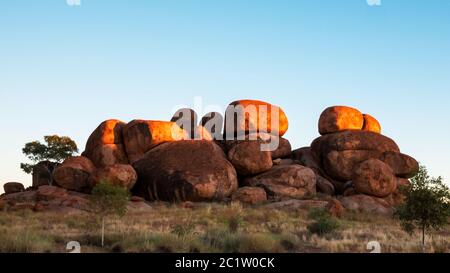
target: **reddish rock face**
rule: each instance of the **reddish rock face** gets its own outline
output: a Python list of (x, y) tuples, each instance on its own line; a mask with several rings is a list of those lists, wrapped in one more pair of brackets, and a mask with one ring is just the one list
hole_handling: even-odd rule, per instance
[(68, 192), (64, 189), (59, 187), (51, 186), (42, 186), (38, 188), (37, 193), (37, 200), (40, 201), (51, 201), (57, 199), (64, 198), (68, 196)]
[(255, 187), (242, 187), (237, 190), (232, 196), (232, 200), (234, 201), (238, 201), (245, 204), (254, 205), (263, 203), (267, 201), (267, 196), (265, 190), (261, 188)]
[(88, 158), (90, 158), (96, 167), (100, 168), (105, 167), (110, 165), (121, 164), (128, 164), (128, 159), (122, 144), (104, 144), (96, 147), (91, 153)]
[(350, 107), (342, 106), (333, 106), (335, 107), (330, 107), (324, 110), (320, 117), (319, 122), (319, 133), (322, 135), (339, 132), (346, 130), (362, 130), (364, 122), (364, 118), (362, 113), (356, 109)]
[(133, 167), (130, 165), (116, 164), (118, 165), (111, 165), (104, 168), (99, 169), (95, 172), (93, 174), (90, 178), (90, 184), (92, 188), (99, 183), (103, 181), (114, 185), (121, 186), (129, 190), (134, 186), (137, 180), (137, 174)]
[(413, 158), (407, 155), (401, 153), (393, 152), (385, 152), (379, 159), (384, 162), (390, 166), (396, 176), (404, 178), (412, 178), (418, 173), (419, 169), (419, 163)]
[(23, 185), (23, 184), (16, 182), (7, 182), (9, 183), (5, 183), (3, 186), (5, 194), (9, 194), (18, 193), (26, 190), (25, 189)]
[(333, 198), (333, 199), (330, 200), (326, 208), (332, 217), (340, 218), (343, 214), (345, 210), (345, 209), (339, 200)]
[(381, 161), (376, 159), (370, 159), (359, 164), (354, 171), (352, 178), (353, 183), (354, 187), (357, 192), (374, 196), (382, 198), (388, 196), (393, 193), (396, 189), (397, 183), (396, 179), (390, 167)]
[(345, 209), (358, 212), (367, 213), (372, 213), (386, 216), (390, 216), (393, 214), (393, 210), (389, 203), (383, 199), (361, 194), (359, 195), (354, 195), (340, 198), (339, 201), (341, 202)]
[(244, 184), (253, 187), (262, 187), (265, 189), (269, 196), (284, 198), (288, 198), (301, 199), (306, 197), (316, 195), (316, 176), (312, 170), (306, 167), (299, 165), (289, 165), (287, 166), (275, 166), (270, 170), (254, 177), (245, 179)]
[(209, 141), (176, 141), (162, 144), (146, 153), (145, 157), (133, 164), (133, 166), (138, 174), (138, 181), (133, 189), (134, 194), (144, 197), (148, 200), (179, 201), (219, 201), (226, 197), (228, 197), (237, 190), (238, 184), (236, 171), (228, 161), (224, 153), (220, 147), (213, 142)]
[[(226, 135), (232, 136), (237, 134), (238, 135), (245, 133), (254, 133), (258, 132), (269, 133), (275, 135), (282, 136), (287, 132), (289, 125), (288, 119), (284, 111), (279, 107), (265, 102), (254, 100), (240, 100), (231, 103), (225, 115), (225, 126), (224, 130)], [(274, 114), (278, 112), (278, 121), (272, 119), (272, 114)], [(236, 118), (235, 113), (238, 113), (238, 118)]]
[(188, 133), (172, 122), (156, 121), (134, 120), (126, 125), (123, 130), (123, 135), (126, 152), (130, 163), (134, 163), (143, 157), (146, 152), (155, 147), (165, 142), (170, 142), (182, 140), (189, 138)]
[(323, 177), (319, 175), (316, 175), (316, 181), (317, 191), (328, 195), (333, 196), (335, 193), (335, 188), (333, 184), (329, 181)]
[(204, 127), (211, 135), (216, 140), (221, 140), (223, 137), (223, 133), (224, 119), (221, 113), (215, 112), (210, 112), (203, 116), (200, 125)]
[(273, 167), (272, 154), (270, 151), (261, 151), (261, 146), (262, 142), (258, 141), (243, 141), (234, 146), (228, 153), (228, 158), (239, 174), (244, 175), (253, 175), (261, 173), (269, 170)]
[(377, 119), (376, 119), (372, 116), (368, 114), (364, 114), (364, 124), (362, 130), (367, 131), (369, 131), (377, 133), (381, 133), (381, 126)]
[(77, 157), (72, 157), (67, 159), (59, 166), (55, 169), (54, 174), (54, 179), (56, 184), (65, 189), (75, 191), (82, 192), (89, 191), (90, 186), (89, 185), (88, 180), (90, 176), (96, 169), (93, 163), (88, 158), (81, 156)]
[(347, 150), (343, 151), (332, 151), (325, 155), (323, 159), (323, 164), (324, 168), (328, 174), (332, 177), (341, 181), (346, 181), (351, 180), (353, 172), (355, 166), (364, 161), (373, 158), (379, 158), (381, 152), (370, 150)]

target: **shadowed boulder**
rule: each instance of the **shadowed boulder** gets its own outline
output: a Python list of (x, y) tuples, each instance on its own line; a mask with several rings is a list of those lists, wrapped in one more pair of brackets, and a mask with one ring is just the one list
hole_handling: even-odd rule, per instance
[(115, 164), (117, 165), (112, 165), (96, 170), (91, 176), (89, 181), (91, 188), (98, 184), (102, 182), (109, 183), (113, 185), (120, 186), (128, 190), (130, 190), (135, 184), (137, 180), (137, 173), (131, 165), (119, 164)]
[(225, 154), (220, 147), (213, 142), (209, 141), (180, 141), (176, 142), (169, 142), (158, 146), (149, 151), (142, 159), (134, 163), (133, 166), (136, 170), (138, 175), (138, 180), (133, 190), (136, 195), (141, 196), (149, 200), (178, 201), (219, 201), (226, 197), (228, 197), (237, 190), (238, 184), (236, 171), (226, 158)]
[(55, 169), (54, 174), (54, 179), (57, 185), (63, 188), (68, 190), (82, 192), (86, 192), (90, 191), (90, 186), (88, 182), (90, 175), (95, 172), (96, 169), (92, 161), (87, 158), (82, 156), (76, 157), (71, 157), (67, 159), (59, 166)]
[(397, 182), (391, 168), (386, 164), (379, 160), (375, 159), (370, 159), (361, 163), (356, 167), (352, 176), (352, 180), (354, 188), (357, 192), (374, 196), (382, 198), (388, 196), (393, 193), (396, 189)]
[(5, 183), (3, 186), (5, 194), (12, 194), (21, 192), (25, 191), (24, 185), (20, 183), (16, 182), (7, 182), (9, 183)]
[(395, 175), (399, 177), (406, 178), (412, 178), (418, 173), (419, 169), (419, 163), (415, 159), (410, 156), (401, 153), (393, 152), (385, 152), (379, 159), (384, 162), (391, 167)]
[(272, 154), (270, 151), (261, 151), (261, 146), (262, 142), (258, 141), (244, 141), (235, 145), (228, 153), (228, 158), (235, 168), (237, 172), (241, 175), (253, 175), (261, 173), (269, 170), (273, 167)]

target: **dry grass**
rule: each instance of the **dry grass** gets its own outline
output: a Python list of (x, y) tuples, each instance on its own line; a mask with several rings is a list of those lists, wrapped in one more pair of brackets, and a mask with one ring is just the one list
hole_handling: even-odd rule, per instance
[[(381, 244), (382, 252), (421, 252), (419, 236), (410, 236), (402, 231), (396, 220), (359, 214), (346, 214), (340, 221), (338, 231), (323, 236), (313, 235), (306, 228), (312, 221), (308, 219), (308, 212), (300, 210), (276, 210), (261, 208), (242, 208), (239, 204), (223, 205), (207, 205), (193, 209), (186, 209), (176, 205), (155, 204), (152, 212), (128, 213), (123, 219), (110, 219), (107, 226), (105, 248), (100, 248), (100, 226), (92, 215), (80, 214), (36, 213), (25, 211), (12, 213), (0, 212), (0, 252), (66, 252), (66, 244), (70, 241), (79, 241), (82, 247), (82, 252), (222, 252), (230, 253), (275, 252), (369, 252), (366, 248), (369, 241), (377, 241)], [(427, 252), (450, 252), (450, 227), (435, 233), (427, 238)]]

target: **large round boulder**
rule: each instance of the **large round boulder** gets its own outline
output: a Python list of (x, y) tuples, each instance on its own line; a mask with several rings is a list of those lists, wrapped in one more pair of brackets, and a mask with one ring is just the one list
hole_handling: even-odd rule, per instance
[(315, 161), (319, 163), (325, 172), (332, 178), (343, 182), (350, 180), (355, 166), (361, 162), (373, 158), (379, 158), (384, 152), (399, 152), (399, 148), (393, 140), (387, 137), (377, 133), (366, 131), (360, 131), (350, 130), (337, 133), (325, 135), (314, 140), (311, 146), (312, 155)]
[(57, 185), (63, 188), (71, 191), (86, 192), (90, 190), (89, 179), (90, 175), (95, 172), (96, 168), (90, 159), (82, 156), (76, 157), (71, 157), (67, 159), (59, 166), (55, 169), (54, 174), (54, 179)]
[(189, 139), (187, 132), (179, 127), (176, 123), (172, 122), (158, 121), (133, 120), (123, 128), (123, 137), (126, 151), (130, 163), (134, 163), (143, 157), (146, 152), (155, 147), (163, 143)]
[(125, 152), (124, 145), (120, 144), (104, 144), (95, 148), (89, 156), (85, 153), (86, 157), (90, 158), (96, 167), (100, 168), (105, 167), (110, 165), (121, 164), (128, 164), (128, 158)]
[(353, 186), (357, 192), (382, 198), (390, 195), (396, 190), (397, 182), (392, 170), (388, 165), (377, 159), (369, 159), (359, 164), (355, 169), (352, 178)]
[(240, 175), (253, 175), (261, 173), (271, 169), (273, 165), (272, 157), (272, 153), (269, 151), (262, 151), (262, 146), (263, 142), (259, 141), (244, 141), (237, 144), (229, 150), (228, 154), (228, 158), (235, 168)]
[(7, 182), (9, 183), (5, 183), (3, 186), (5, 194), (12, 194), (21, 192), (25, 191), (24, 185), (20, 183), (16, 182)]
[(162, 144), (152, 149), (140, 160), (134, 163), (133, 166), (137, 172), (138, 176), (138, 180), (133, 190), (135, 194), (150, 200), (177, 201), (208, 201), (221, 200), (226, 197), (228, 197), (237, 190), (238, 184), (237, 175), (235, 169), (227, 159), (223, 151), (218, 145), (211, 141), (176, 141)]
[(287, 132), (289, 125), (287, 117), (284, 111), (279, 107), (266, 102), (255, 100), (239, 100), (231, 103), (226, 110), (225, 119), (225, 125), (224, 132), (227, 139), (232, 139), (236, 136), (243, 135), (247, 133), (258, 133), (256, 132), (269, 133), (275, 135), (282, 136)]
[(300, 165), (288, 165), (286, 166), (275, 166), (270, 170), (254, 177), (245, 179), (244, 184), (248, 186), (257, 187), (262, 187), (265, 189), (269, 196), (283, 198), (289, 198), (300, 199), (311, 196), (316, 195), (316, 176), (313, 170)]
[(272, 159), (286, 158), (291, 156), (292, 151), (292, 147), (289, 141), (289, 140), (286, 139), (281, 137), (275, 136), (271, 138), (271, 142), (276, 141), (278, 142), (277, 148), (273, 151), (271, 152), (272, 156)]
[(399, 177), (406, 178), (412, 178), (418, 173), (419, 169), (419, 163), (415, 159), (410, 156), (401, 153), (393, 152), (386, 152), (381, 156), (380, 160), (384, 162), (391, 167), (395, 175)]
[(363, 128), (364, 120), (363, 114), (357, 109), (345, 106), (335, 106), (327, 108), (323, 111), (320, 117), (319, 122), (319, 133), (322, 135), (339, 132), (346, 130), (360, 130)]
[(99, 169), (92, 174), (90, 178), (90, 184), (92, 188), (96, 185), (100, 183), (109, 183), (113, 185), (120, 186), (128, 190), (131, 190), (135, 184), (137, 180), (137, 173), (131, 165), (119, 164), (115, 164), (117, 165), (112, 165)]

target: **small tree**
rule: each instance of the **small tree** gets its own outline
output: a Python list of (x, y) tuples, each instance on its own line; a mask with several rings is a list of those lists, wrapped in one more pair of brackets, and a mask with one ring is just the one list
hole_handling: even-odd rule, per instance
[(90, 199), (90, 203), (92, 212), (96, 214), (100, 218), (102, 226), (101, 245), (104, 246), (105, 230), (105, 221), (108, 216), (116, 215), (121, 217), (125, 215), (127, 211), (127, 205), (130, 198), (129, 192), (124, 188), (120, 186), (114, 185), (106, 181), (102, 181), (94, 187), (91, 194)]
[(396, 208), (396, 216), (400, 219), (403, 229), (412, 235), (415, 229), (420, 229), (422, 234), (422, 248), (425, 249), (425, 235), (428, 230), (438, 230), (447, 224), (450, 216), (450, 192), (448, 187), (443, 182), (442, 177), (435, 178), (429, 177), (427, 170), (424, 166), (420, 166), (419, 172), (411, 181), (411, 185), (400, 189), (405, 197), (405, 201), (403, 204)]
[(73, 156), (78, 150), (76, 143), (70, 138), (65, 136), (61, 137), (57, 135), (50, 136), (44, 136), (45, 144), (38, 141), (34, 141), (29, 143), (26, 143), (24, 148), (22, 150), (25, 155), (32, 161), (32, 164), (26, 163), (21, 163), (21, 169), (28, 174), (32, 173), (33, 167), (38, 163), (42, 161), (49, 161), (55, 163), (60, 163), (69, 157)]

